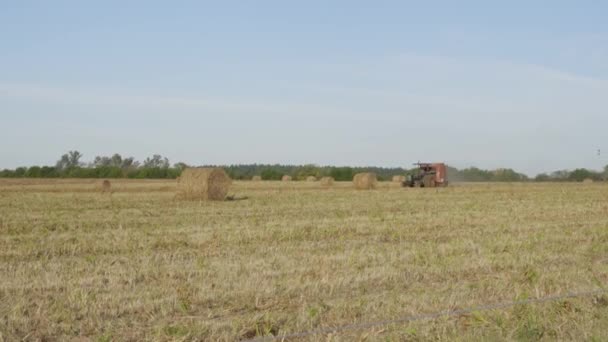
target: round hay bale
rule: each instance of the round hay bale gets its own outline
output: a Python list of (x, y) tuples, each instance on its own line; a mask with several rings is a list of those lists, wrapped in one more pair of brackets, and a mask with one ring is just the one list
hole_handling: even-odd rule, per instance
[(262, 181), (262, 177), (258, 175), (254, 175), (256, 176), (253, 176), (251, 180), (254, 181)]
[(359, 173), (354, 176), (353, 180), (354, 188), (360, 190), (364, 190), (375, 189), (377, 185), (377, 177), (375, 173)]
[(320, 184), (327, 187), (332, 186), (334, 182), (334, 178), (332, 177), (322, 177), (320, 181)]
[(101, 192), (104, 193), (110, 193), (111, 191), (111, 183), (110, 181), (106, 179), (101, 182)]
[(230, 178), (222, 168), (187, 168), (182, 171), (178, 185), (178, 196), (183, 199), (192, 200), (210, 200), (221, 201), (225, 200), (232, 182)]
[(587, 178), (583, 180), (583, 183), (586, 184), (592, 184), (594, 182), (593, 179), (589, 178)]
[(392, 181), (395, 182), (401, 183), (405, 181), (406, 179), (407, 178), (403, 175), (396, 175), (392, 177)]
[(292, 181), (292, 177), (288, 175), (284, 175), (281, 180), (285, 182), (290, 181)]
[(318, 179), (314, 176), (308, 176), (307, 178), (306, 176), (306, 181), (309, 182), (316, 182), (317, 180)]

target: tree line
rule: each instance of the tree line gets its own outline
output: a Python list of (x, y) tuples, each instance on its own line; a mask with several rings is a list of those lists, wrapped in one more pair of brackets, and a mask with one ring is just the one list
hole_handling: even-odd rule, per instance
[(0, 177), (4, 177), (47, 178), (135, 178), (139, 179), (150, 178), (175, 178), (179, 176), (185, 164), (178, 163), (172, 166), (167, 158), (160, 155), (154, 155), (146, 159), (142, 162), (137, 161), (132, 157), (123, 158), (120, 154), (117, 153), (110, 156), (96, 156), (93, 161), (86, 163), (82, 161), (83, 155), (78, 151), (70, 151), (61, 156), (54, 166), (42, 166), (20, 167), (13, 170), (7, 169), (0, 171)]
[(542, 173), (537, 175), (534, 180), (539, 182), (572, 181), (579, 182), (588, 179), (595, 181), (604, 181), (608, 180), (608, 165), (606, 165), (602, 171), (598, 171), (590, 170), (583, 168), (579, 168), (572, 170), (562, 170), (556, 171), (549, 173)]
[[(183, 163), (171, 164), (168, 158), (156, 154), (140, 162), (131, 157), (123, 157), (117, 153), (110, 156), (96, 156), (91, 162), (82, 162), (83, 155), (78, 151), (70, 151), (61, 156), (54, 166), (41, 166), (21, 167), (14, 169), (7, 169), (0, 171), (0, 177), (55, 178), (103, 178), (170, 179), (178, 177), (183, 169), (189, 165)], [(380, 167), (347, 167), (308, 165), (254, 164), (240, 164), (238, 165), (200, 165), (223, 167), (232, 179), (241, 180), (250, 179), (254, 176), (259, 175), (265, 180), (280, 180), (283, 175), (290, 175), (296, 180), (303, 180), (310, 176), (319, 177), (329, 176), (338, 181), (350, 181), (357, 172), (373, 172), (377, 174), (379, 180), (389, 180), (395, 175), (403, 175), (414, 172), (415, 169)], [(540, 174), (533, 178), (510, 169), (485, 170), (474, 167), (459, 169), (448, 166), (448, 177), (451, 182), (500, 182), (545, 181), (581, 181), (587, 179), (598, 181), (608, 179), (608, 165), (600, 172), (586, 169), (564, 170)]]

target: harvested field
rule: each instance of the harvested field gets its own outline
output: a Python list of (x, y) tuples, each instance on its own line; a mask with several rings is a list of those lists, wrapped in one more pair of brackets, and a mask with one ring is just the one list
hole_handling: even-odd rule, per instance
[[(466, 184), (434, 189), (406, 189), (392, 187), (390, 182), (378, 182), (376, 191), (356, 191), (351, 182), (336, 182), (328, 189), (318, 183), (269, 181), (265, 182), (234, 181), (231, 191), (248, 196), (248, 200), (225, 202), (176, 201), (176, 181), (112, 180), (113, 196), (98, 196), (99, 180), (0, 180), (0, 340), (210, 340), (231, 341), (275, 333), (282, 334), (431, 313), (595, 289), (608, 286), (608, 186), (600, 181), (583, 187), (575, 183), (509, 184)], [(608, 340), (608, 294), (599, 294), (446, 317), (303, 337), (299, 340), (349, 341), (354, 340)]]

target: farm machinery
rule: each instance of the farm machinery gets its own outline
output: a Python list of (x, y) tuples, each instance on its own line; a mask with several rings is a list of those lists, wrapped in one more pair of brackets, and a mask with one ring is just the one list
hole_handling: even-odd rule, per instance
[(447, 168), (444, 163), (419, 163), (421, 162), (413, 164), (417, 166), (417, 168), (413, 173), (406, 176), (406, 180), (402, 184), (403, 187), (444, 187), (448, 185)]

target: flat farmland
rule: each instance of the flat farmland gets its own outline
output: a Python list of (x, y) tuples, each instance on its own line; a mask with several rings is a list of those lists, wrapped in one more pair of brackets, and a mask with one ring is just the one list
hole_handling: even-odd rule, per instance
[(351, 184), (338, 182), (328, 189), (311, 182), (234, 182), (230, 193), (243, 200), (220, 202), (179, 201), (175, 197), (176, 181), (112, 180), (112, 194), (99, 192), (99, 180), (40, 180), (0, 179), (0, 340), (89, 340), (93, 341), (154, 340), (242, 340), (349, 326), (339, 331), (316, 333), (288, 339), (329, 341), (374, 340), (608, 340), (608, 292), (450, 315), (439, 315), (410, 322), (368, 325), (364, 324), (422, 315), (608, 288), (608, 186), (600, 183), (586, 184), (561, 183), (461, 184), (439, 189), (404, 189), (385, 181), (374, 191), (354, 191)]

